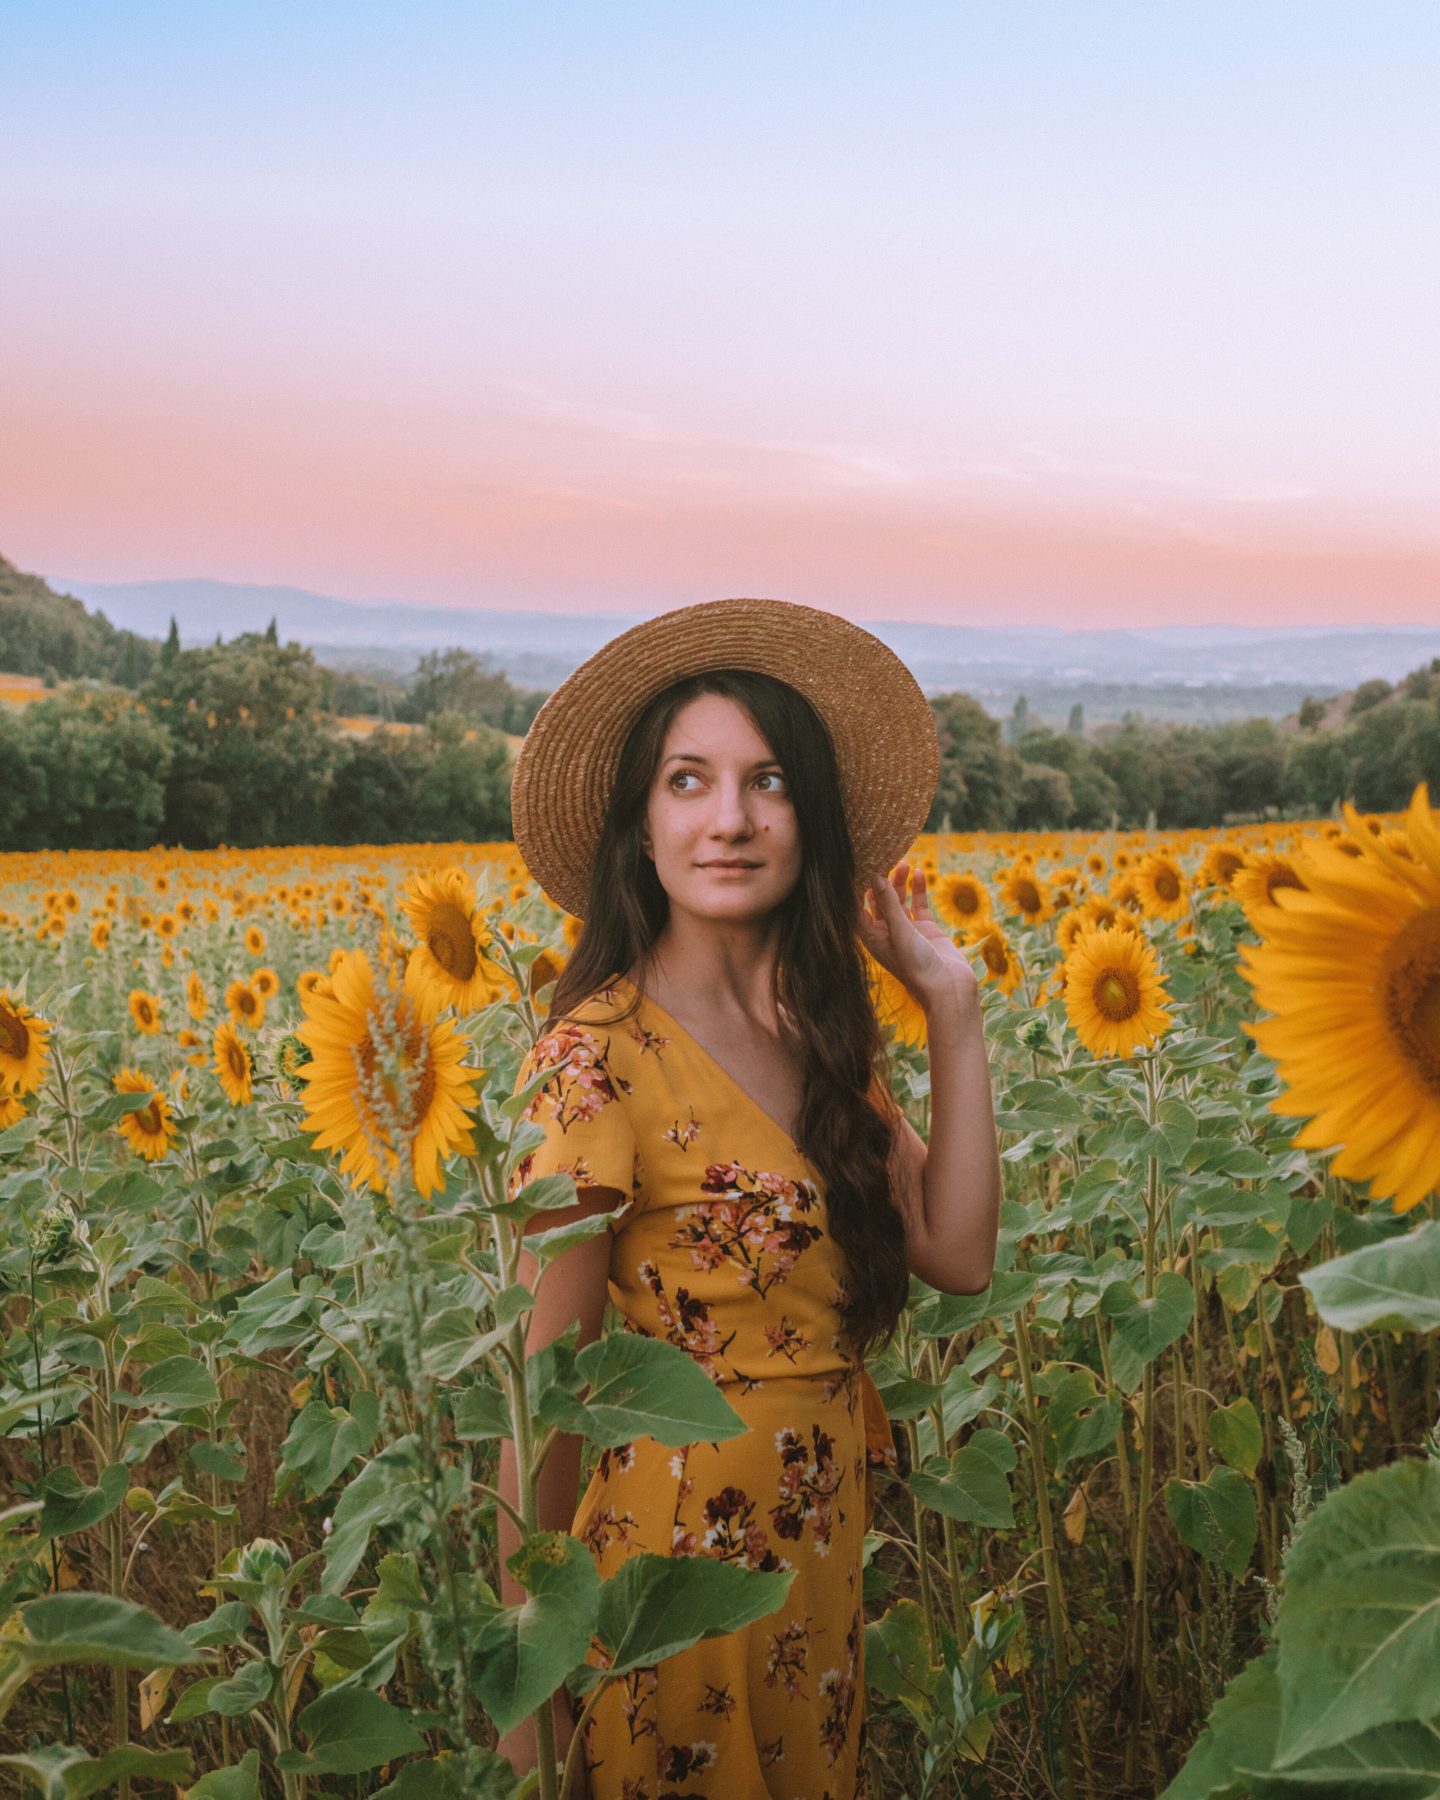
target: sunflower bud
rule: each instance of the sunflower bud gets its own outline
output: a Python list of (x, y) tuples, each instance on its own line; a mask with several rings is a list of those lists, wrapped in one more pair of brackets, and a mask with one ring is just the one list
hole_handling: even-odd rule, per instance
[(292, 1558), (286, 1546), (267, 1538), (253, 1539), (241, 1552), (238, 1561), (237, 1573), (244, 1579), (250, 1581), (264, 1581), (269, 1570), (287, 1571), (291, 1566)]
[(275, 1065), (279, 1074), (297, 1094), (304, 1085), (300, 1078), (300, 1070), (312, 1061), (312, 1052), (295, 1034), (287, 1034), (280, 1040), (275, 1053)]
[(75, 1239), (75, 1217), (70, 1208), (62, 1203), (46, 1207), (41, 1211), (30, 1230), (30, 1248), (32, 1257), (38, 1265), (57, 1260), (66, 1254)]
[(1043, 1046), (1048, 1040), (1049, 1033), (1047, 1021), (1041, 1017), (1034, 1017), (1023, 1026), (1020, 1035), (1022, 1044), (1027, 1048), (1034, 1050)]

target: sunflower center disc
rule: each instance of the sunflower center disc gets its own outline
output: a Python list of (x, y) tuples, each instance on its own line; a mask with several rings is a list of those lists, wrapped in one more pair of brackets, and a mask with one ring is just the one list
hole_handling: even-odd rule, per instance
[(1097, 1008), (1107, 1020), (1118, 1022), (1130, 1019), (1138, 1009), (1140, 1000), (1139, 986), (1130, 970), (1111, 968), (1104, 971), (1094, 986), (1093, 997)]
[(458, 980), (470, 980), (477, 966), (478, 958), (468, 916), (456, 906), (438, 906), (431, 917), (427, 934), (427, 944), (432, 954), (447, 974)]
[(1379, 988), (1383, 1012), (1394, 1037), (1420, 1080), (1433, 1092), (1440, 1095), (1440, 908), (1429, 908), (1408, 923), (1390, 944), (1380, 965)]
[(30, 1041), (28, 1032), (22, 1019), (8, 1008), (0, 1007), (0, 1052), (21, 1061), (28, 1055)]
[(231, 1073), (237, 1081), (243, 1081), (248, 1074), (248, 1061), (244, 1048), (232, 1041), (227, 1047), (227, 1061)]
[(1016, 889), (1016, 895), (1021, 911), (1027, 914), (1039, 911), (1041, 904), (1039, 892), (1033, 883), (1026, 881), (1019, 884)]
[(164, 1130), (157, 1099), (153, 1099), (135, 1115), (142, 1130), (151, 1135), (158, 1135)]
[(1168, 903), (1177, 900), (1180, 895), (1179, 883), (1173, 871), (1165, 868), (1156, 875), (1154, 882), (1155, 891), (1162, 900)]

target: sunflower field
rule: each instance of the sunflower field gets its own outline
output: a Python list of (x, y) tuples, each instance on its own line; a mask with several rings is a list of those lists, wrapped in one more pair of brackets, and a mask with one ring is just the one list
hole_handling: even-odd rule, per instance
[[(580, 924), (550, 905), (509, 844), (0, 856), (0, 1764), (14, 1794), (454, 1800), (522, 1792), (494, 1743), (529, 1713), (550, 1748), (550, 1696), (566, 1681), (582, 1702), (631, 1671), (774, 1611), (789, 1577), (717, 1558), (636, 1556), (602, 1585), (584, 1544), (537, 1528), (536, 1477), (559, 1432), (581, 1434), (590, 1456), (643, 1434), (676, 1446), (739, 1428), (715, 1384), (675, 1345), (616, 1330), (579, 1349), (572, 1333), (527, 1360), (521, 1235), (542, 1269), (605, 1221), (544, 1225), (574, 1201), (570, 1177), (508, 1182), (541, 1131), (527, 1116), (546, 1077), (515, 1087)], [(1440, 1794), (1440, 1222), (1440, 820), (1421, 786), (1406, 812), (1211, 832), (925, 836), (913, 848), (936, 910), (980, 973), (1006, 1186), (995, 1275), (981, 1295), (946, 1296), (916, 1281), (896, 1338), (870, 1365), (893, 1424), (898, 1466), (880, 1474), (864, 1572), (869, 1781), (875, 1798), (1167, 1795), (1170, 1800)], [(924, 1014), (874, 965), (898, 1098), (923, 1136), (929, 1107)], [(520, 1607), (501, 1603), (496, 1546), (498, 1448), (517, 1447)], [(579, 1795), (580, 1770), (544, 1759), (523, 1792)]]

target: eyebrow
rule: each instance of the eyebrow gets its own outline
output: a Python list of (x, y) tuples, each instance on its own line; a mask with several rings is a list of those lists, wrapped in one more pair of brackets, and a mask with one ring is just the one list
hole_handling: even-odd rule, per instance
[[(692, 762), (709, 766), (709, 759), (700, 753), (690, 752), (673, 752), (662, 761), (662, 767), (671, 762), (678, 761)], [(772, 767), (781, 768), (782, 764), (774, 757), (760, 760), (749, 766), (753, 770)]]

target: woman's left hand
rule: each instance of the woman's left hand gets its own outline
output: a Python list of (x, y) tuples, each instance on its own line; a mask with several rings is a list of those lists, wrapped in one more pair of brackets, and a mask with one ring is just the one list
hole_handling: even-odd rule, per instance
[[(948, 930), (935, 919), (930, 907), (923, 870), (902, 860), (887, 880), (884, 870), (874, 872), (867, 883), (858, 913), (858, 927), (861, 938), (873, 959), (900, 980), (921, 1006), (943, 993), (974, 992), (979, 984), (973, 967)], [(906, 898), (907, 879), (912, 890), (907, 908)]]

